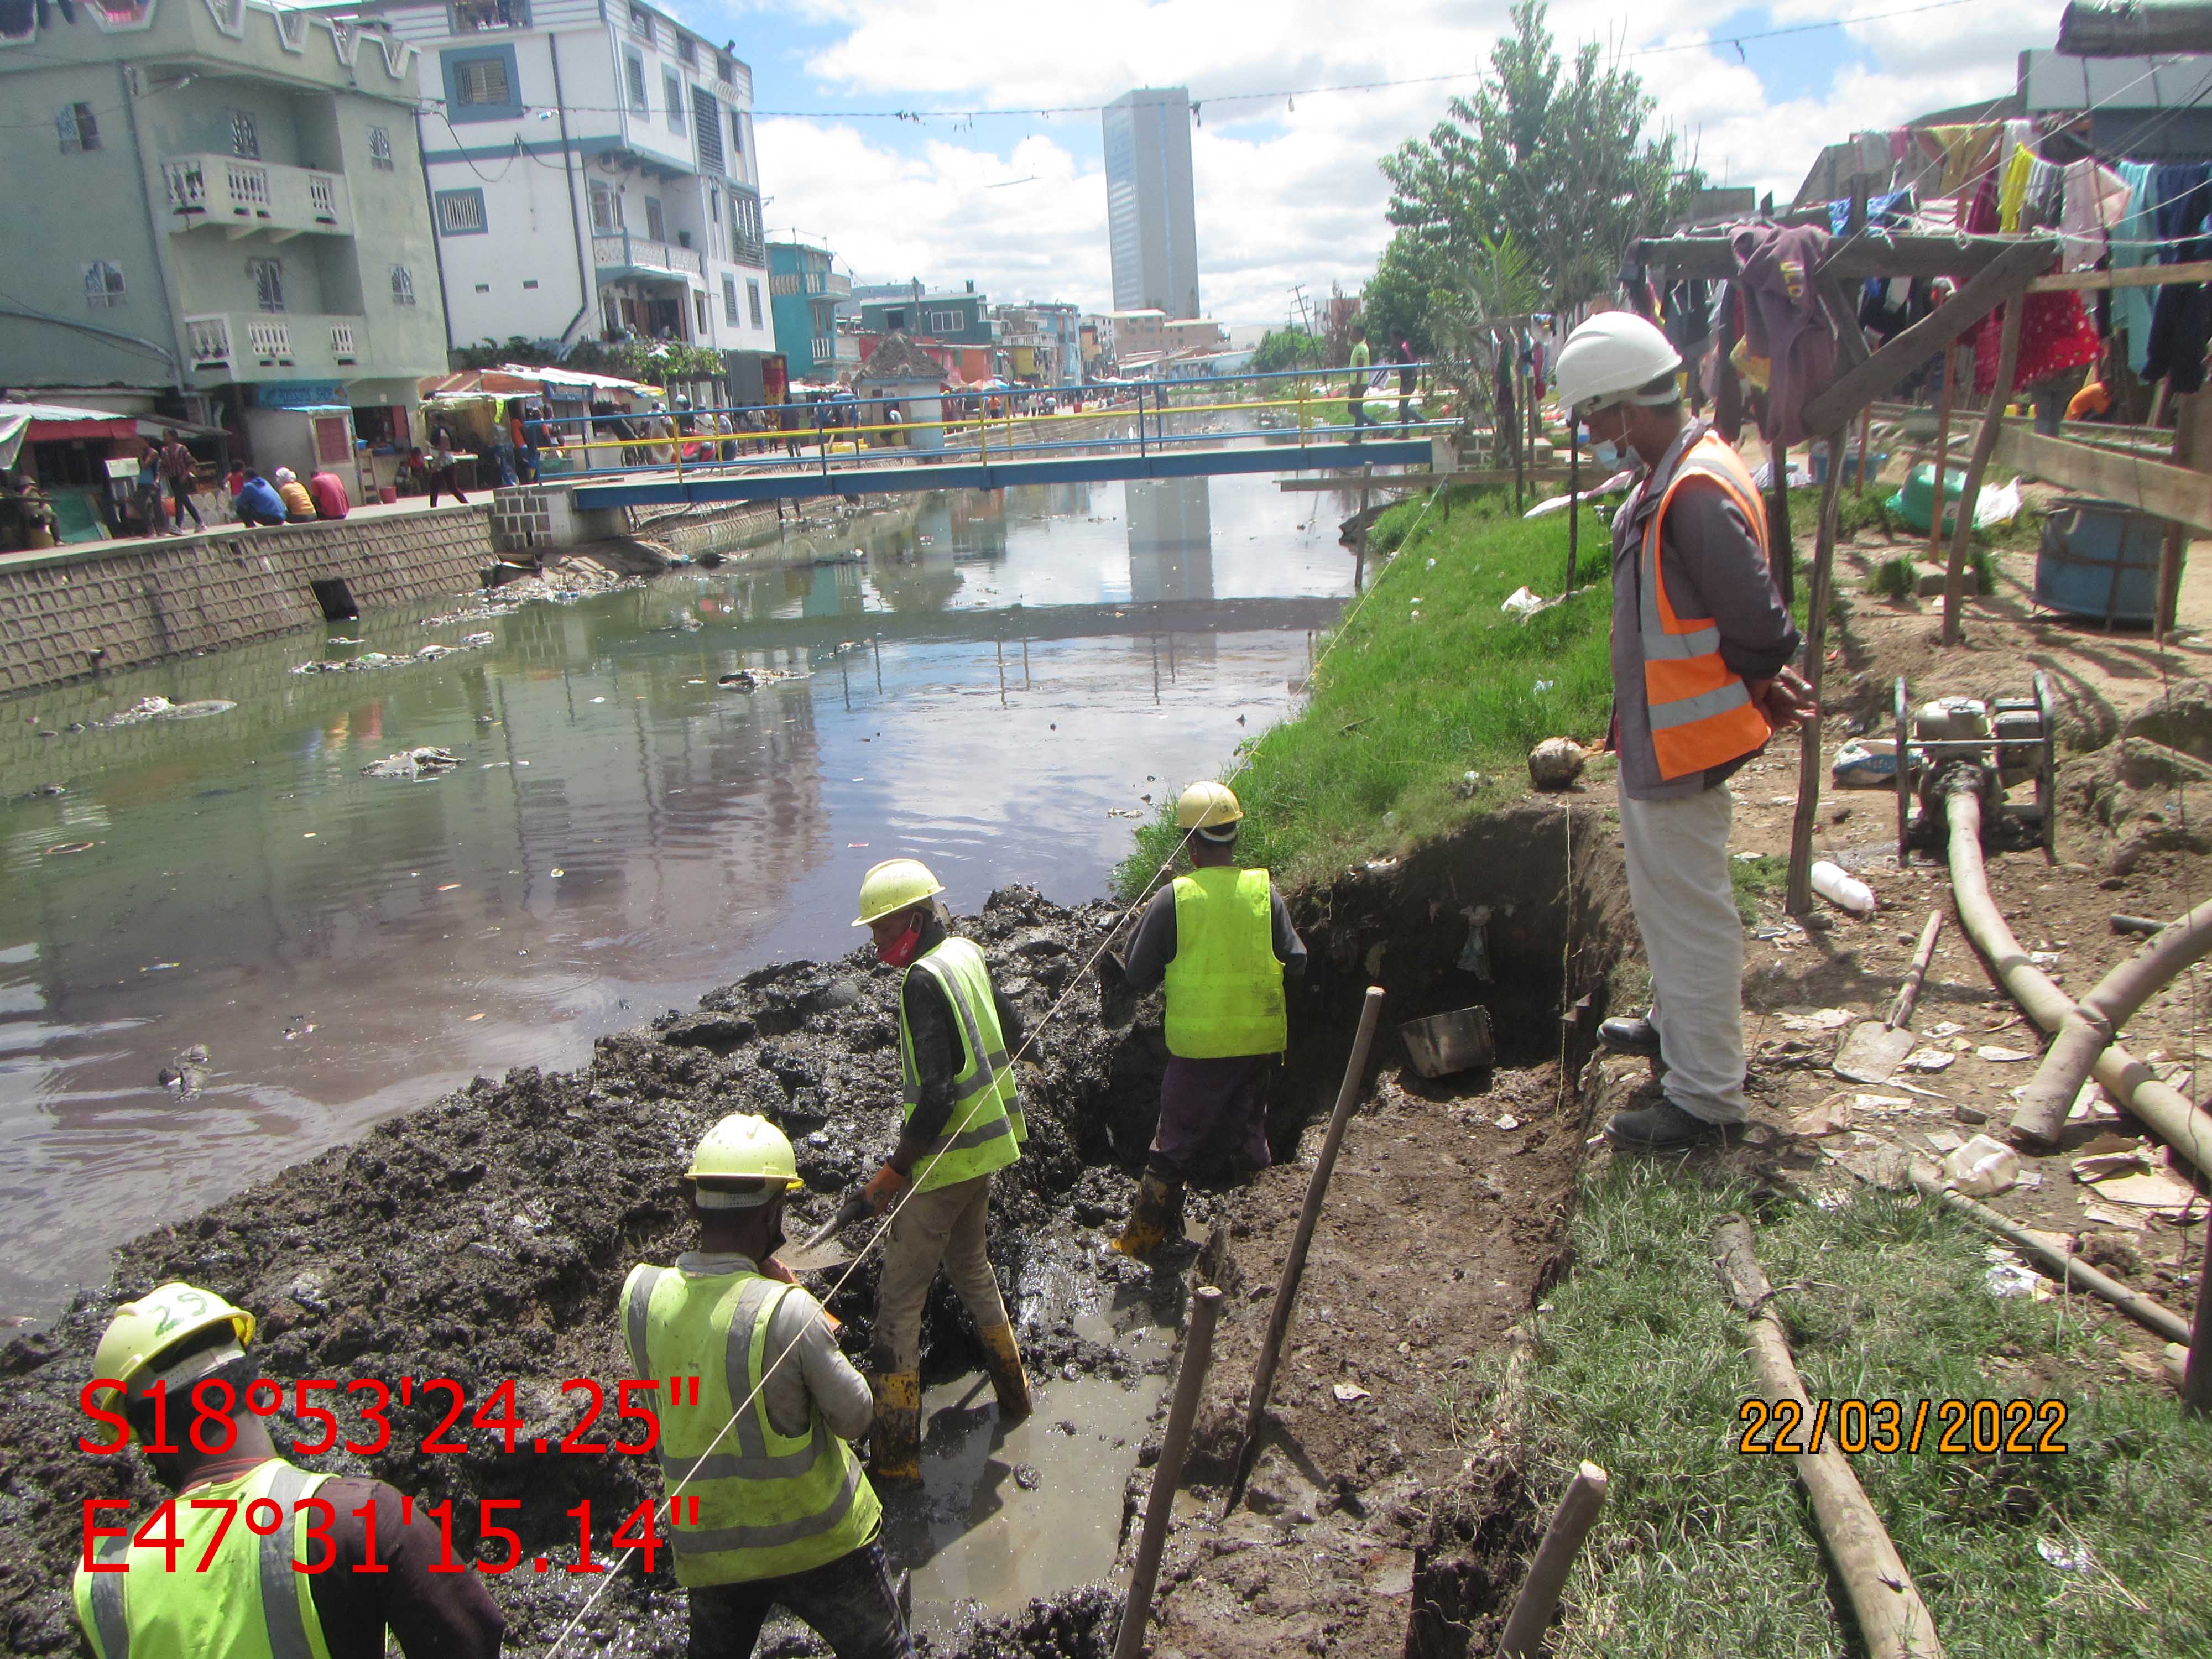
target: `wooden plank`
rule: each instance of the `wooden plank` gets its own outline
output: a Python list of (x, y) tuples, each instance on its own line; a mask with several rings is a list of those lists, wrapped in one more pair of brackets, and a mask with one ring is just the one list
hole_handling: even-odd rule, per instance
[(1931, 356), (1945, 350), (2051, 259), (2056, 246), (2040, 240), (2014, 244), (1924, 319), (1895, 336), (1863, 363), (1842, 374), (1828, 389), (1806, 403), (1802, 417), (1808, 431), (1831, 430), (1847, 423), (1862, 404), (1887, 391)]
[(1838, 523), (1846, 428), (1839, 427), (1827, 438), (1828, 471), (1823, 487), (1810, 580), (1805, 635), (1805, 672), (1815, 712), (1801, 724), (1798, 790), (1787, 870), (1784, 907), (1792, 915), (1806, 915), (1812, 907), (1809, 872), (1820, 787), (1822, 718), (1819, 712), (1825, 688), (1826, 633)]
[[(2011, 248), (2033, 246), (2045, 250), (2045, 263), (2057, 256), (2058, 246), (2054, 238), (1957, 237), (1898, 234), (1877, 229), (1837, 240), (1824, 271), (1845, 283), (1873, 277), (1972, 277)], [(1735, 260), (1727, 235), (1649, 238), (1632, 245), (1637, 257), (1648, 265), (1666, 267), (1672, 277), (1723, 280), (1737, 275)]]
[(2212, 282), (2212, 261), (2199, 261), (2167, 265), (2151, 265), (2111, 270), (2089, 270), (2055, 273), (2037, 278), (2029, 284), (2029, 292), (2100, 292), (2107, 290)]
[[(1366, 489), (1425, 489), (1436, 485), (1479, 485), (1511, 483), (1515, 477), (1512, 469), (1474, 469), (1439, 474), (1428, 471), (1365, 475), (1357, 472), (1339, 473), (1321, 478), (1285, 478), (1278, 480), (1280, 492), (1297, 493)], [(1568, 468), (1547, 466), (1523, 475), (1536, 483), (1558, 483), (1568, 480)]]
[(1999, 464), (2074, 490), (2184, 524), (2212, 536), (2212, 477), (2160, 461), (2119, 455), (2064, 440), (2049, 438), (2014, 425), (2001, 430), (1992, 454)]

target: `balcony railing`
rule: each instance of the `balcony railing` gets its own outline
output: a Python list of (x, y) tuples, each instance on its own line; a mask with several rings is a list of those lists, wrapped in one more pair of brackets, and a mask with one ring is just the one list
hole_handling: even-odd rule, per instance
[(343, 175), (310, 168), (262, 162), (213, 154), (173, 156), (162, 164), (173, 230), (183, 234), (207, 225), (220, 225), (232, 239), (263, 232), (276, 241), (305, 234), (352, 235), (354, 229), (349, 191)]
[(822, 286), (817, 291), (841, 297), (849, 297), (852, 291), (852, 281), (849, 276), (832, 271), (823, 275)]
[(602, 273), (635, 271), (648, 275), (703, 276), (703, 260), (700, 251), (635, 236), (625, 231), (594, 235), (592, 241), (593, 263)]
[(453, 33), (457, 35), (477, 32), (528, 28), (531, 25), (527, 0), (453, 0), (449, 7)]
[(337, 379), (359, 363), (365, 323), (358, 317), (251, 313), (189, 315), (184, 319), (189, 364), (193, 374), (215, 381)]

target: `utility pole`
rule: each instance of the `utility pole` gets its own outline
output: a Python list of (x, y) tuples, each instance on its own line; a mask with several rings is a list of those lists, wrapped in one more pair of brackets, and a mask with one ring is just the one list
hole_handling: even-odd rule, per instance
[(1299, 310), (1301, 325), (1305, 332), (1311, 336), (1313, 331), (1310, 312), (1301, 283), (1294, 283), (1291, 291)]

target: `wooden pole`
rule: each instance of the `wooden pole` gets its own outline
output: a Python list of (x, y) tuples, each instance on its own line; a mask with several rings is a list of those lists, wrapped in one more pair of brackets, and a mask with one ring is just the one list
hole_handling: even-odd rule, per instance
[(1973, 511), (1984, 471), (2002, 426), (2019, 357), (2026, 292), (2017, 288), (2006, 300), (1995, 385), (1972, 450), (1957, 512), (1946, 581), (1941, 643), (1952, 646), (1960, 642), (1962, 605), (1968, 556), (1973, 529)]
[[(1796, 1472), (1811, 1502), (1820, 1531), (1852, 1608), (1869, 1659), (1942, 1659), (1942, 1650), (1931, 1619), (1881, 1520), (1831, 1434), (1818, 1449), (1795, 1455)], [(1760, 1390), (1769, 1402), (1795, 1401), (1802, 1415), (1795, 1443), (1808, 1443), (1814, 1419), (1790, 1350), (1785, 1329), (1772, 1306), (1774, 1291), (1758, 1264), (1748, 1225), (1739, 1215), (1723, 1220), (1714, 1236), (1720, 1272), (1732, 1302), (1747, 1317)]]
[(1940, 391), (1935, 454), (1935, 504), (1929, 532), (1927, 557), (1931, 565), (1942, 559), (1949, 435), (1960, 366), (1969, 356), (1964, 351), (1947, 349), (1942, 358), (1942, 379)]
[[(2184, 1408), (2199, 1415), (2212, 1414), (2212, 1285), (2208, 1285), (2208, 1267), (2212, 1265), (2212, 1249), (2201, 1243), (2187, 1362), (2181, 1389)], [(2212, 1228), (2207, 1228), (2206, 1238), (2212, 1238)]]
[(1155, 1467), (1132, 1570), (1130, 1585), (1114, 1650), (1114, 1659), (1137, 1659), (1141, 1651), (1159, 1564), (1195, 1416), (1209, 1365), (1213, 1334), (1224, 1292), (1211, 1285), (1200, 1287), (1193, 1296), (1182, 1356), (1158, 1461)]
[(1859, 428), (1857, 452), (1857, 494), (1863, 500), (1869, 489), (1868, 464), (1871, 404), (1862, 410)]
[(1525, 389), (1522, 380), (1516, 344), (1509, 339), (1506, 349), (1509, 353), (1509, 380), (1516, 404), (1511, 434), (1515, 477), (1515, 511), (1517, 515), (1525, 509), (1523, 476), (1526, 460), (1534, 459), (1528, 454), (1524, 436)]
[(1601, 1513), (1607, 1496), (1608, 1475), (1601, 1467), (1584, 1460), (1547, 1528), (1495, 1649), (1502, 1659), (1536, 1659), (1540, 1653), (1543, 1636), (1558, 1606), (1566, 1577), (1583, 1540)]
[(1794, 606), (1795, 591), (1794, 550), (1788, 495), (1788, 446), (1777, 442), (1769, 445), (1771, 480), (1767, 509), (1769, 547), (1774, 575), (1785, 607)]
[(1822, 757), (1821, 719), (1818, 711), (1824, 691), (1825, 634), (1839, 507), (1842, 455), (1847, 425), (1840, 427), (1828, 438), (1829, 465), (1822, 494), (1809, 587), (1805, 637), (1805, 676), (1816, 711), (1801, 725), (1798, 789), (1788, 867), (1785, 904), (1790, 915), (1806, 915), (1813, 906), (1809, 872), (1820, 793)]
[(1578, 562), (1579, 501), (1579, 422), (1572, 410), (1568, 410), (1567, 418), (1570, 453), (1567, 485), (1570, 501), (1568, 511), (1568, 545), (1567, 563), (1563, 595), (1571, 595), (1575, 589)]
[(1241, 1498), (1256, 1452), (1259, 1435), (1314, 1231), (1346, 1127), (1360, 1096), (1363, 1074), (1385, 994), (1381, 987), (1370, 985), (1366, 992), (1355, 1039), (1334, 1109), (1320, 1151), (1277, 1288), (1269, 1322), (1257, 1357), (1243, 1440), (1222, 1514), (1233, 1510)]

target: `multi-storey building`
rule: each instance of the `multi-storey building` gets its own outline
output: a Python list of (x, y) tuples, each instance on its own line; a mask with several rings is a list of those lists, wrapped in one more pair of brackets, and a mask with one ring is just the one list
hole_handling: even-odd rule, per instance
[(416, 68), (406, 43), (357, 28), (342, 19), (247, 0), (105, 0), (100, 4), (12, 7), (0, 21), (0, 133), (17, 231), (0, 242), (0, 377), (13, 386), (106, 388), (108, 400), (228, 428), (264, 466), (350, 464), (356, 436), (386, 447), (404, 441), (419, 377), (444, 369), (447, 337), (412, 121)]
[(1134, 89), (1105, 106), (1102, 118), (1115, 306), (1117, 311), (1158, 310), (1172, 319), (1200, 316), (1191, 147), (1191, 109), (1186, 88)]
[(911, 297), (902, 284), (897, 297), (866, 300), (860, 307), (861, 325), (866, 331), (879, 333), (902, 332), (962, 347), (992, 348), (999, 342), (999, 330), (990, 316), (987, 296), (977, 292), (971, 280), (960, 290), (924, 291)]
[(419, 48), (422, 164), (428, 178), (451, 338), (456, 347), (519, 336), (568, 348), (586, 337), (669, 339), (723, 352), (738, 398), (759, 395), (761, 361), (775, 352), (748, 65), (659, 9), (635, 0), (368, 0), (357, 15)]
[(850, 278), (834, 270), (834, 256), (826, 249), (795, 241), (768, 244), (771, 302), (776, 344), (793, 378), (826, 381), (860, 365), (858, 338), (837, 328), (839, 304), (853, 291)]

